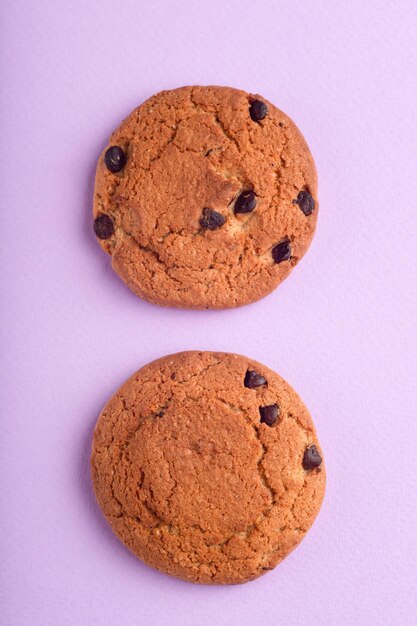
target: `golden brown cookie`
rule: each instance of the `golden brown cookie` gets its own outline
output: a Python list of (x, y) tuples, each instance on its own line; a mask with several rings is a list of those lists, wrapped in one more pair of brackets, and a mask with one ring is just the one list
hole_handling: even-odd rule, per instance
[(310, 414), (297, 394), (280, 376), (256, 361), (235, 354), (204, 352), (183, 352), (162, 358), (144, 367), (131, 377), (110, 400), (101, 414), (95, 428), (91, 463), (93, 481), (97, 499), (114, 532), (133, 553), (152, 567), (192, 582), (219, 584), (239, 583), (251, 580), (276, 566), (303, 538), (318, 513), (325, 492), (325, 472), (320, 448)]
[(132, 112), (112, 135), (98, 162), (94, 198), (94, 230), (103, 249), (112, 256), (113, 268), (133, 291), (143, 298), (161, 305), (191, 308), (226, 308), (240, 306), (262, 298), (283, 281), (305, 253), (313, 236), (317, 219), (317, 178), (313, 160), (303, 137), (289, 117), (261, 96), (226, 87), (186, 87), (156, 94)]

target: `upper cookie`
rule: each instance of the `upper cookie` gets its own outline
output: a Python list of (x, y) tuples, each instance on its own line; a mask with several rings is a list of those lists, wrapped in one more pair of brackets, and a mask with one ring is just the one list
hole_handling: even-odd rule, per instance
[(325, 490), (325, 473), (314, 427), (308, 411), (297, 394), (281, 377), (260, 363), (239, 355), (207, 352), (184, 352), (165, 357), (142, 368), (114, 395), (101, 414), (95, 429), (92, 456), (92, 475), (97, 499), (113, 530), (131, 551), (151, 566), (189, 581), (203, 583), (236, 583), (251, 580), (276, 566), (303, 538), (319, 510)]
[(191, 308), (224, 308), (240, 306), (265, 296), (284, 280), (306, 251), (314, 234), (317, 218), (317, 181), (314, 163), (301, 133), (286, 115), (262, 97), (227, 87), (186, 87), (156, 94), (132, 112), (112, 135), (98, 162), (94, 198), (94, 229), (103, 249), (111, 255), (114, 269), (134, 292), (147, 300), (162, 305)]

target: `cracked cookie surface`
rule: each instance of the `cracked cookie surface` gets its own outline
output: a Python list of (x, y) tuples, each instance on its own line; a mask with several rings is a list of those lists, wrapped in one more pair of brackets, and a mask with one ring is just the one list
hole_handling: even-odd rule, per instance
[[(99, 417), (94, 433), (91, 463), (94, 488), (99, 505), (115, 533), (134, 554), (153, 567), (191, 582), (219, 584), (241, 583), (254, 579), (277, 565), (302, 539), (317, 515), (325, 491), (325, 471), (313, 423), (308, 411), (297, 394), (280, 376), (259, 363), (240, 355), (208, 352), (183, 352), (162, 358), (142, 368), (128, 380), (110, 400)], [(274, 419), (262, 419), (265, 412), (271, 415), (272, 406)]]
[[(303, 137), (293, 122), (280, 110), (260, 96), (227, 87), (185, 87), (156, 94), (132, 112), (114, 133), (99, 159), (96, 175), (93, 209), (96, 235), (103, 249), (112, 256), (113, 268), (133, 291), (147, 300), (162, 305), (189, 308), (228, 308), (243, 305), (264, 297), (285, 279), (307, 250), (313, 236), (317, 219), (317, 178), (313, 160)], [(284, 256), (275, 254), (284, 242), (286, 247)]]

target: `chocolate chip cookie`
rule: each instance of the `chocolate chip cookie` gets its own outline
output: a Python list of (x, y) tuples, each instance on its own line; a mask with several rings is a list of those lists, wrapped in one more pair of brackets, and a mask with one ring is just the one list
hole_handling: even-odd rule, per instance
[(317, 219), (317, 181), (314, 162), (303, 137), (289, 117), (261, 96), (226, 87), (186, 87), (159, 93), (134, 110), (112, 135), (98, 162), (94, 198), (94, 231), (103, 249), (111, 255), (113, 268), (133, 291), (147, 300), (162, 305), (189, 308), (226, 308), (240, 306), (262, 298), (284, 280), (305, 253), (313, 236)]
[(272, 569), (301, 541), (318, 513), (325, 492), (325, 472), (320, 448), (310, 414), (297, 394), (280, 376), (258, 362), (235, 354), (204, 352), (183, 352), (162, 358), (144, 367), (131, 377), (110, 400), (99, 417), (94, 434), (92, 457), (92, 476), (97, 499), (114, 532), (133, 553), (152, 567), (192, 582), (219, 584), (241, 583), (251, 580)]

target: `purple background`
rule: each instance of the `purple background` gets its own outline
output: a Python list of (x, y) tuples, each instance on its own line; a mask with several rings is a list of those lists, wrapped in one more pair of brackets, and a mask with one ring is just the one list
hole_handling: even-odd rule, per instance
[[(416, 56), (417, 6), (415, 1), (204, 1), (53, 1), (3, 0), (1, 35), (1, 231), (0, 254), (2, 281), (1, 487), (2, 623), (8, 626), (125, 625), (320, 625), (381, 624), (406, 626), (415, 622), (417, 422), (416, 407), (416, 321), (417, 315)], [(283, 375), (298, 390), (314, 416), (327, 461), (328, 491), (322, 511), (305, 541), (278, 569), (253, 583), (233, 587), (198, 587), (155, 572), (134, 558), (111, 533), (94, 502), (89, 475), (91, 432), (97, 416), (109, 396), (135, 369), (166, 353), (197, 348), (240, 352), (260, 360)], [(90, 216), (95, 162), (110, 133), (133, 108), (156, 91), (186, 84), (227, 84), (263, 94), (292, 116), (307, 137), (319, 171), (321, 209), (318, 230), (310, 252), (286, 283), (262, 302), (237, 310), (221, 312), (178, 311), (151, 306), (132, 295), (111, 270), (109, 260), (94, 240)]]

